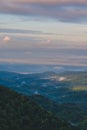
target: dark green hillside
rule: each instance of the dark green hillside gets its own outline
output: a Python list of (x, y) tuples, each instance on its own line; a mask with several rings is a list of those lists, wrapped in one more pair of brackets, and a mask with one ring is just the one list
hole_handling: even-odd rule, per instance
[(74, 103), (58, 103), (48, 99), (48, 98), (45, 97), (40, 95), (34, 95), (30, 97), (32, 98), (30, 99), (32, 99), (39, 104), (44, 108), (49, 111), (50, 111), (59, 117), (60, 117), (68, 121), (69, 123), (70, 121), (73, 125), (78, 126), (82, 129), (81, 130), (85, 129), (86, 130), (87, 130), (87, 120), (86, 122), (87, 118), (87, 111), (86, 111), (79, 106), (81, 105)]
[(48, 112), (42, 108), (30, 99), (29, 97), (21, 95), (22, 94), (17, 94), (17, 93), (12, 91), (7, 88), (0, 86), (0, 130), (75, 130), (75, 129), (74, 127), (59, 118), (55, 117), (52, 113)]

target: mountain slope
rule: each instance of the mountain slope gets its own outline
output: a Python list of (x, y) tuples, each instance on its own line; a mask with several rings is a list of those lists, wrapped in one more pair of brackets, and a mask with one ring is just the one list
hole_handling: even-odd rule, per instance
[(87, 112), (83, 109), (82, 109), (80, 105), (73, 103), (58, 103), (48, 99), (48, 98), (41, 95), (34, 95), (30, 97), (32, 98), (31, 99), (38, 103), (39, 104), (44, 108), (47, 110), (52, 112), (53, 113), (57, 116), (62, 118), (66, 120), (75, 126), (77, 126), (81, 128), (83, 130), (83, 128), (86, 130), (87, 128), (87, 126), (86, 121), (84, 125), (82, 125), (87, 118)]
[[(9, 89), (2, 86), (0, 86), (0, 130), (76, 130), (74, 129), (76, 128), (70, 125), (70, 124), (59, 118), (55, 117), (52, 113), (48, 112), (42, 108), (29, 98), (29, 97), (21, 95), (22, 94), (17, 94), (17, 93), (10, 90)], [(77, 127), (76, 129), (77, 130)]]

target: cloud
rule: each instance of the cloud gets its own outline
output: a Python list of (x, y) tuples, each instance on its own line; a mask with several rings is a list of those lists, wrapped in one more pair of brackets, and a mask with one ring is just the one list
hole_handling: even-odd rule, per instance
[(29, 16), (45, 17), (54, 19), (65, 22), (87, 22), (87, 0), (3, 0), (3, 1), (1, 0), (0, 3), (0, 13), (14, 14), (18, 15)]
[(82, 4), (80, 5), (84, 4), (87, 4), (87, 0), (14, 0), (12, 1), (17, 2), (26, 3), (24, 2), (29, 3), (36, 3), (49, 4), (60, 4), (58, 5), (63, 4)]
[(24, 54), (29, 55), (33, 54), (32, 53), (31, 51), (27, 51), (25, 52), (24, 53)]
[(9, 36), (4, 36), (3, 41), (5, 42), (9, 42), (11, 39), (11, 37)]
[(58, 35), (54, 33), (48, 33), (41, 31), (32, 30), (24, 29), (12, 29), (2, 28), (1, 30), (0, 28), (0, 33), (9, 33), (13, 34), (11, 33), (20, 34), (38, 34), (41, 35), (39, 34), (44, 35)]
[(40, 45), (48, 45), (52, 42), (51, 41), (50, 39), (45, 39), (47, 40), (43, 40), (38, 43)]
[[(6, 47), (6, 45), (9, 41), (10, 43), (11, 37), (9, 36), (3, 36), (5, 37), (1, 36), (0, 39), (0, 49), (4, 49), (2, 48)], [(0, 51), (1, 51), (2, 50), (0, 50)]]

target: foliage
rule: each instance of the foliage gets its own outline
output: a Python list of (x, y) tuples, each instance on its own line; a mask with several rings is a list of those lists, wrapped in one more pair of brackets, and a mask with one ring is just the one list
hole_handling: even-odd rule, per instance
[[(9, 89), (2, 86), (0, 86), (0, 130), (75, 130), (75, 128), (68, 123), (61, 119), (56, 117), (50, 112), (48, 112), (44, 109), (38, 105), (28, 97), (26, 96), (20, 95), (22, 94), (17, 94), (17, 93), (10, 90)], [(77, 130), (77, 127), (76, 129)]]

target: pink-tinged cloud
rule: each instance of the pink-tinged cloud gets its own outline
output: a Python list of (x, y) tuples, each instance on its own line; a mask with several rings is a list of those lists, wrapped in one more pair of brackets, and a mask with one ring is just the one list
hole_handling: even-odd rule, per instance
[(0, 3), (0, 12), (3, 13), (11, 14), (22, 15), (29, 17), (30, 16), (35, 16), (42, 17), (42, 16), (46, 18), (46, 17), (54, 19), (61, 21), (76, 22), (87, 22), (87, 0), (3, 0), (3, 1), (1, 0)]
[(4, 42), (9, 42), (11, 39), (11, 37), (9, 36), (4, 36), (3, 41)]

